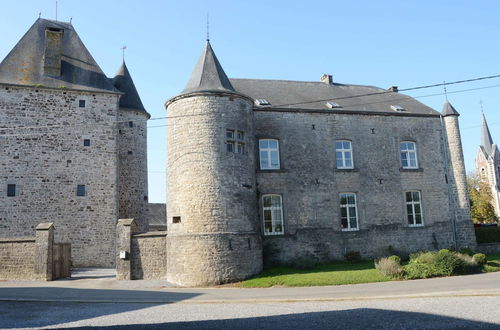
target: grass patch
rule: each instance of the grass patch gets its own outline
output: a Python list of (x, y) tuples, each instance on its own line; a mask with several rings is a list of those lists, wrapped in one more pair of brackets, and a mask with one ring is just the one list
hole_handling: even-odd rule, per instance
[(500, 271), (500, 254), (488, 254), (487, 257), (487, 261), (483, 266), (482, 271), (485, 272), (493, 272)]
[[(239, 287), (249, 288), (281, 286), (290, 287), (299, 287), (356, 284), (396, 280), (384, 275), (375, 268), (373, 261), (362, 261), (360, 262), (341, 262), (319, 265), (309, 270), (298, 269), (290, 267), (275, 267), (264, 271), (258, 275), (248, 280), (235, 284)], [(487, 261), (482, 268), (482, 272), (493, 272), (500, 271), (500, 254), (487, 254)]]
[(375, 269), (373, 261), (363, 261), (354, 263), (344, 262), (339, 262), (328, 264), (319, 265), (310, 270), (302, 270), (289, 267), (276, 267), (266, 270), (260, 274), (253, 278), (242, 282), (237, 285), (240, 287), (248, 287), (246, 288), (259, 287), (288, 286), (286, 287), (339, 285), (389, 281), (392, 279), (385, 276)]

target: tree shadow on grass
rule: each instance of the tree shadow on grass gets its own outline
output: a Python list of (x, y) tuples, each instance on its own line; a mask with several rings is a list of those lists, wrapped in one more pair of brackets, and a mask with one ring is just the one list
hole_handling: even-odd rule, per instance
[[(301, 313), (271, 316), (227, 319), (193, 321), (187, 322), (171, 322), (151, 324), (137, 324), (97, 327), (101, 329), (274, 329), (401, 329), (498, 329), (498, 324), (463, 319), (424, 313), (396, 311), (377, 309), (349, 309), (351, 310)], [(66, 329), (81, 329), (80, 327)]]

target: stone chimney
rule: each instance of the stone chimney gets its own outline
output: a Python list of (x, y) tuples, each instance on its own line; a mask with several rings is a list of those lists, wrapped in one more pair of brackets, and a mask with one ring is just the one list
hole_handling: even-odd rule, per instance
[(57, 28), (52, 28), (48, 27), (45, 31), (45, 42), (44, 65), (44, 74), (49, 76), (56, 77), (61, 76), (61, 68), (62, 46), (62, 42), (64, 30)]
[(388, 88), (388, 91), (395, 92), (397, 93), (398, 91), (398, 86), (392, 86)]
[(331, 84), (333, 83), (333, 79), (332, 75), (324, 74), (323, 74), (320, 79), (321, 81), (322, 82), (327, 84)]

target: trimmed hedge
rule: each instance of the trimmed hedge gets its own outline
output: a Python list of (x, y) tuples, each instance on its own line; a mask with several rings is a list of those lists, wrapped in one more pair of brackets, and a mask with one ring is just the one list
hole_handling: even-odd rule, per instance
[(491, 243), (500, 242), (500, 227), (476, 227), (475, 230), (477, 243)]

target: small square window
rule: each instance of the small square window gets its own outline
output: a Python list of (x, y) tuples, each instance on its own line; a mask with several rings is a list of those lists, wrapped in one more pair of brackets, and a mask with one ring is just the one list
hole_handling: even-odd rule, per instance
[(131, 155), (134, 153), (132, 151), (128, 151), (128, 154)]
[(82, 197), (86, 195), (86, 189), (85, 185), (77, 185), (77, 190), (76, 195)]
[(240, 131), (237, 131), (237, 139), (240, 140), (244, 140), (244, 132)]
[(80, 108), (84, 108), (86, 105), (86, 101), (84, 100), (79, 100), (79, 106)]
[(130, 128), (134, 127), (134, 125), (133, 121), (129, 121), (128, 124), (128, 125)]
[(83, 145), (87, 147), (91, 146), (90, 145), (90, 139), (84, 139), (83, 141)]
[(15, 197), (16, 195), (16, 185), (14, 184), (8, 184), (7, 187), (7, 197)]
[(227, 152), (235, 152), (235, 143), (233, 142), (228, 141), (227, 143), (226, 141), (226, 148)]
[(181, 221), (181, 217), (179, 216), (173, 216), (172, 218), (172, 222), (175, 223), (180, 223)]
[(230, 139), (234, 139), (234, 130), (232, 130), (228, 129), (227, 131), (226, 129), (226, 138)]

